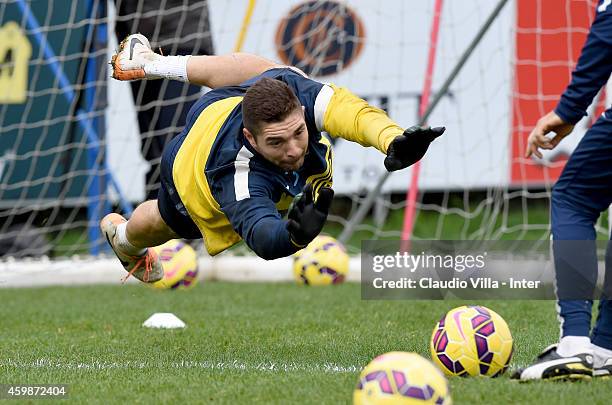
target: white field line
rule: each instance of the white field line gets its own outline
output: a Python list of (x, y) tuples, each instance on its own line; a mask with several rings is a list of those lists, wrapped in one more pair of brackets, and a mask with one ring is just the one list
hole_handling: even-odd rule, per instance
[[(118, 260), (112, 256), (104, 258), (78, 258), (54, 260), (46, 259), (42, 260), (6, 260), (0, 261), (0, 288), (21, 287), (33, 287), (59, 285), (110, 284), (120, 284), (126, 273)], [(214, 280), (234, 282), (290, 282), (294, 280), (292, 267), (293, 263), (292, 258), (285, 258), (268, 261), (252, 256), (233, 257), (228, 255), (216, 258), (200, 257), (198, 261), (199, 271), (199, 278), (203, 280)], [(360, 257), (353, 257), (350, 261), (350, 269), (347, 281), (360, 281)], [(128, 283), (137, 283), (136, 279), (129, 277)]]
[[(109, 284), (120, 284), (126, 273), (117, 259), (113, 257), (104, 258), (78, 258), (55, 260), (0, 260), (0, 288), (23, 287), (33, 287), (59, 285)], [(213, 280), (233, 282), (290, 282), (294, 280), (292, 258), (284, 258), (268, 261), (252, 256), (226, 256), (217, 257), (202, 257), (198, 258), (199, 273), (198, 277), (202, 280)], [(552, 283), (554, 271), (551, 263), (528, 259), (511, 261), (490, 259), (487, 263), (487, 274), (495, 279), (504, 280), (511, 276), (516, 279), (539, 280), (544, 284)], [(361, 257), (351, 257), (347, 282), (357, 282), (361, 281)], [(603, 285), (604, 263), (600, 262), (600, 267), (598, 285)], [(129, 277), (128, 283), (139, 283), (135, 278)], [(398, 272), (398, 277), (402, 274)]]
[[(89, 362), (65, 362), (46, 358), (42, 358), (31, 361), (14, 360), (10, 359), (0, 360), (0, 369), (20, 369), (27, 370), (34, 369), (57, 370), (79, 370), (88, 371), (123, 370), (162, 369), (195, 369), (215, 371), (248, 371), (281, 373), (302, 372), (320, 372), (328, 374), (356, 373), (362, 371), (361, 367), (353, 365), (341, 365), (334, 363), (311, 364), (289, 363), (282, 363), (269, 361), (265, 362), (246, 362), (235, 360), (223, 362), (219, 361), (197, 360), (183, 360), (179, 362), (166, 362), (134, 361), (112, 362), (93, 360)], [(511, 364), (511, 370), (527, 368), (530, 364)]]
[(142, 360), (113, 362), (99, 360), (67, 362), (50, 358), (44, 358), (23, 361), (9, 358), (0, 360), (0, 369), (20, 369), (73, 370), (96, 371), (126, 369), (161, 369), (165, 368), (184, 369), (196, 369), (216, 371), (247, 371), (270, 372), (320, 372), (332, 374), (343, 373), (355, 373), (360, 371), (361, 367), (353, 365), (341, 365), (334, 363), (311, 364), (307, 363), (283, 363), (270, 361), (260, 362), (245, 362), (240, 360), (222, 361), (196, 360), (186, 360), (170, 362), (158, 361), (140, 361)]
[[(334, 363), (311, 364), (297, 363), (282, 363), (269, 361), (263, 362), (245, 362), (238, 360), (227, 361), (191, 360), (183, 360), (179, 362), (166, 362), (134, 361), (112, 362), (93, 360), (89, 362), (66, 362), (45, 358), (28, 361), (14, 360), (9, 358), (4, 360), (0, 359), (0, 370), (14, 369), (27, 370), (35, 369), (54, 370), (78, 370), (87, 371), (122, 370), (163, 369), (194, 369), (216, 371), (249, 371), (279, 373), (310, 372), (332, 374), (357, 373), (361, 371), (362, 367), (351, 365), (341, 365)], [(527, 368), (530, 364), (520, 364), (512, 363), (510, 369), (507, 374), (514, 370)]]

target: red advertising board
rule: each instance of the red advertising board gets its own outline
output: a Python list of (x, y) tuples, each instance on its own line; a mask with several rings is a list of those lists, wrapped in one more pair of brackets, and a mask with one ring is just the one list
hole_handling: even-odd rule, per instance
[(512, 94), (512, 132), (511, 183), (515, 185), (541, 185), (552, 184), (559, 176), (567, 160), (568, 153), (561, 153), (541, 161), (524, 158), (527, 138), (539, 118), (555, 108), (560, 96), (571, 79), (571, 73), (576, 63), (594, 17), (597, 0), (516, 0), (515, 63)]

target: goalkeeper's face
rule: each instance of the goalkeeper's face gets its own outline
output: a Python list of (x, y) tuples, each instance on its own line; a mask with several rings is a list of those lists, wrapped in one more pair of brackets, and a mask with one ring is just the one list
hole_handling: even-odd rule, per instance
[(253, 147), (267, 160), (284, 170), (291, 171), (297, 170), (303, 165), (308, 146), (308, 133), (304, 116), (304, 108), (302, 107), (295, 110), (284, 119), (278, 122), (264, 123), (261, 124), (258, 133), (254, 135), (245, 129), (245, 135)]

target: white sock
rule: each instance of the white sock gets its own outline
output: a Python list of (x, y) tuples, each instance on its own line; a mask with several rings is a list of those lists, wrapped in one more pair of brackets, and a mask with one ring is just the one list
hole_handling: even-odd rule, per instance
[(573, 356), (577, 354), (586, 353), (592, 353), (592, 347), (589, 336), (565, 336), (561, 338), (561, 339), (557, 347), (557, 354), (563, 357), (569, 357)]
[(141, 256), (145, 254), (147, 249), (145, 248), (138, 248), (132, 245), (127, 238), (126, 230), (127, 228), (127, 221), (118, 225), (116, 235), (117, 239), (116, 241), (119, 249), (126, 254), (132, 256)]
[(147, 76), (159, 77), (186, 82), (188, 82), (187, 71), (187, 62), (191, 55), (181, 55), (177, 56), (170, 56), (160, 57), (153, 61), (149, 62), (144, 65), (144, 69)]
[(594, 344), (592, 346), (594, 358), (594, 368), (598, 368), (603, 366), (608, 359), (612, 359), (612, 350), (601, 347)]

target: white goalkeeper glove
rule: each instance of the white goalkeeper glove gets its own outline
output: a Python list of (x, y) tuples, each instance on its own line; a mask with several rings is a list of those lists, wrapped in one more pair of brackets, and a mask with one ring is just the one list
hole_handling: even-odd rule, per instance
[(190, 56), (163, 56), (152, 51), (151, 47), (147, 38), (141, 34), (131, 34), (120, 43), (118, 52), (112, 56), (111, 62), (112, 70), (112, 77), (118, 80), (123, 81), (164, 78), (188, 82), (187, 73), (187, 61)]

